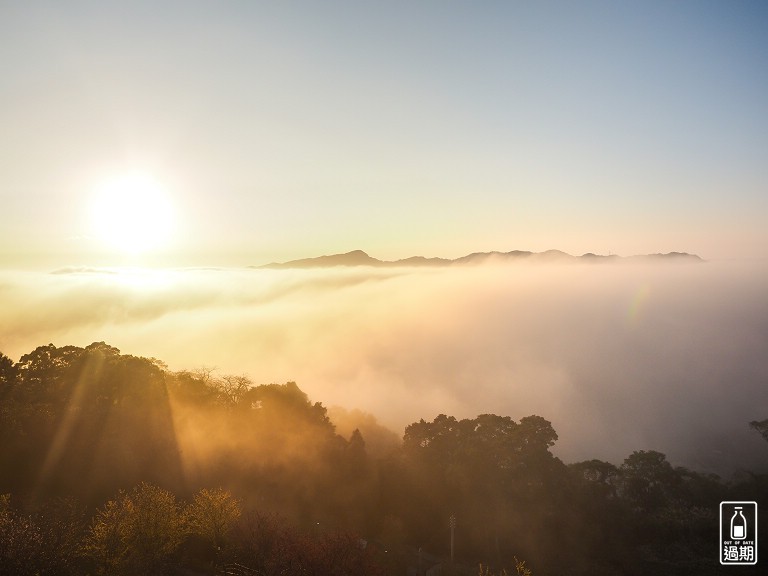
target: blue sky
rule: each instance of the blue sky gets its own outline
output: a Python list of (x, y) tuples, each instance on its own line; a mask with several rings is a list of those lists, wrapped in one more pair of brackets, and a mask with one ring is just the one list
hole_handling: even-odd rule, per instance
[(0, 262), (107, 263), (113, 255), (89, 233), (85, 215), (98, 182), (125, 171), (142, 170), (162, 182), (175, 207), (174, 242), (161, 256), (168, 263), (253, 263), (362, 248), (382, 259), (419, 254), (452, 257), (475, 251), (525, 249), (630, 254), (678, 250), (698, 253), (706, 258), (768, 258), (768, 7), (763, 2), (135, 2), (3, 3), (0, 7), (0, 126)]

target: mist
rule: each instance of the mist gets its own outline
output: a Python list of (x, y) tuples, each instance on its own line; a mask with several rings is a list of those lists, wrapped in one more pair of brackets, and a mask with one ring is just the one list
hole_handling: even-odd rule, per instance
[(313, 402), (369, 413), (401, 435), (406, 424), (443, 413), (463, 418), (488, 412), (518, 418), (535, 413), (551, 421), (560, 438), (552, 451), (568, 463), (595, 457), (618, 463), (634, 450), (649, 449), (663, 451), (674, 464), (723, 474), (766, 467), (766, 443), (747, 424), (768, 417), (768, 273), (756, 262), (517, 264), (438, 268), (335, 268), (308, 270), (210, 269), (150, 270), (63, 269), (56, 273), (4, 272), (0, 275), (0, 350), (15, 360), (43, 343), (83, 345), (102, 340), (128, 354), (159, 358), (173, 370), (216, 369), (219, 373), (247, 375), (255, 384), (295, 381)]

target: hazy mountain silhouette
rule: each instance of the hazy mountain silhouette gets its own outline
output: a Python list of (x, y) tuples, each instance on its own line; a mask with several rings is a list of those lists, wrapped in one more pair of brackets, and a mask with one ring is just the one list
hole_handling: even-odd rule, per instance
[(662, 253), (624, 257), (616, 255), (599, 255), (592, 253), (587, 253), (580, 256), (574, 256), (559, 250), (548, 250), (540, 253), (516, 250), (505, 252), (494, 251), (473, 253), (454, 259), (418, 256), (392, 261), (382, 260), (372, 257), (361, 249), (345, 253), (299, 259), (280, 263), (276, 262), (256, 267), (270, 269), (315, 268), (346, 266), (361, 266), (384, 267), (415, 266), (475, 265), (493, 262), (497, 263), (519, 261), (554, 262), (602, 262), (643, 260), (703, 262), (698, 255), (681, 252)]
[(273, 263), (261, 267), (268, 268), (304, 268), (321, 267), (344, 266), (359, 266), (363, 265), (374, 266), (379, 266), (385, 263), (383, 261), (373, 258), (361, 250), (356, 250), (344, 254), (326, 255), (318, 257), (300, 259), (291, 261), (284, 263)]

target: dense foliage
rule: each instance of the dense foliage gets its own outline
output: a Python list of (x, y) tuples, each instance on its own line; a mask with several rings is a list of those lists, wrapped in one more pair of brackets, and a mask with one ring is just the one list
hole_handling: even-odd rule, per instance
[[(550, 451), (558, 437), (550, 422), (538, 415), (514, 419), (489, 413), (464, 421), (445, 415), (408, 425), (400, 445), (387, 452), (369, 452), (362, 427), (345, 438), (338, 434), (323, 404), (311, 402), (295, 383), (254, 386), (245, 376), (216, 376), (212, 371), (170, 372), (159, 360), (129, 356), (102, 342), (83, 347), (43, 345), (15, 362), (0, 353), (0, 495), (0, 574), (162, 574), (180, 567), (208, 574), (226, 562), (237, 562), (269, 574), (377, 574), (424, 570), (450, 554), (450, 515), (455, 518), (456, 571), (483, 563), (482, 573), (524, 565), (536, 574), (717, 574), (718, 505), (721, 500), (757, 500), (762, 507), (768, 500), (768, 478), (750, 473), (732, 482), (672, 465), (659, 451), (636, 451), (620, 465), (594, 460), (566, 465)], [(765, 422), (752, 422), (755, 430), (765, 435)]]

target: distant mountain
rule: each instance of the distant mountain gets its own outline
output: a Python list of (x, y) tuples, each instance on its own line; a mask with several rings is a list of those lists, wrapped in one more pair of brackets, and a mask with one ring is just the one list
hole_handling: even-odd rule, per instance
[(635, 256), (629, 258), (636, 259), (666, 260), (693, 261), (704, 261), (699, 256), (683, 252), (671, 252), (664, 254), (660, 253), (645, 255)]
[(520, 261), (545, 262), (600, 262), (645, 260), (685, 262), (703, 262), (699, 255), (677, 252), (622, 257), (615, 255), (597, 255), (590, 252), (577, 257), (558, 250), (550, 250), (538, 253), (527, 251), (514, 250), (509, 252), (497, 252), (499, 251), (473, 253), (456, 259), (430, 258), (418, 256), (392, 261), (384, 261), (370, 256), (362, 250), (355, 250), (346, 253), (299, 259), (281, 263), (277, 262), (255, 267), (265, 269), (290, 269), (364, 266), (379, 267), (433, 267), (455, 265), (475, 265), (487, 263), (498, 263)]
[(361, 250), (357, 250), (342, 254), (328, 255), (317, 257), (300, 259), (282, 263), (273, 263), (260, 267), (263, 268), (312, 268), (323, 267), (346, 266), (380, 266), (385, 263), (380, 260), (373, 258)]

